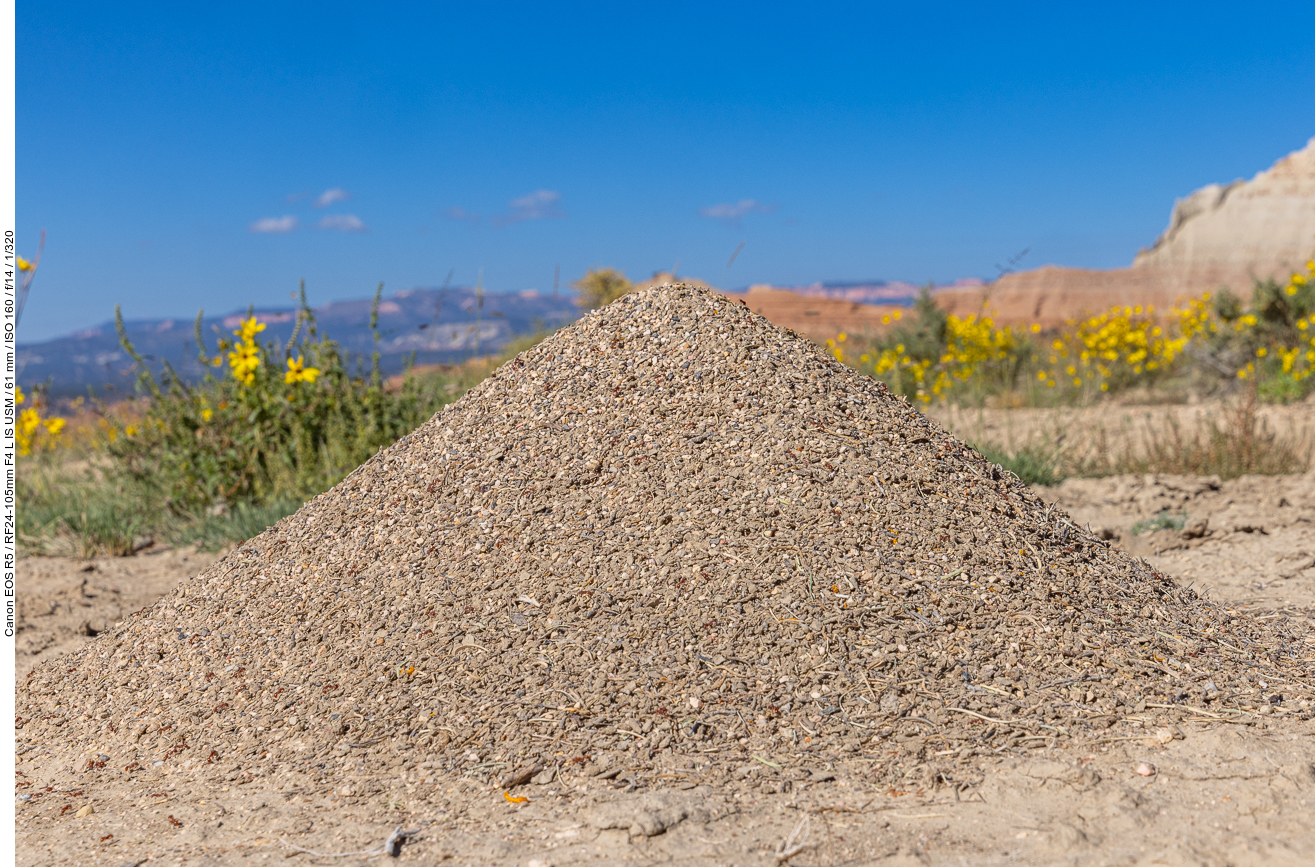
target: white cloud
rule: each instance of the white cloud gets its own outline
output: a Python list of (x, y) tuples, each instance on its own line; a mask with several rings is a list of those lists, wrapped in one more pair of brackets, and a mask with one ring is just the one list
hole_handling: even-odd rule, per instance
[(563, 218), (565, 215), (558, 206), (561, 197), (559, 192), (545, 189), (541, 189), (513, 200), (509, 204), (509, 213), (493, 218), (493, 223), (498, 226), (534, 220)]
[(753, 199), (743, 199), (736, 203), (722, 203), (701, 208), (698, 213), (704, 217), (723, 221), (733, 225), (738, 225), (745, 216), (751, 213), (773, 213), (777, 206), (765, 204)]
[(348, 192), (341, 188), (331, 188), (320, 194), (313, 203), (315, 207), (320, 208), (327, 207), (335, 203), (348, 200), (350, 196)]
[(325, 230), (332, 230), (344, 232), (367, 232), (368, 228), (357, 216), (350, 214), (342, 214), (340, 215), (327, 215), (319, 221), (318, 228)]
[(478, 222), (480, 218), (479, 214), (467, 211), (459, 206), (453, 206), (446, 210), (445, 215), (449, 218), (453, 220), (469, 222)]
[(270, 233), (274, 234), (291, 232), (297, 228), (298, 220), (295, 216), (287, 215), (280, 217), (270, 217), (262, 218), (250, 224), (249, 231), (257, 233)]

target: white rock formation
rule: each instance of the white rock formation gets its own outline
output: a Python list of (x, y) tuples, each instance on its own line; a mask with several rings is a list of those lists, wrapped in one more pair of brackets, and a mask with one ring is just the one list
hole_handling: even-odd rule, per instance
[(1211, 184), (1175, 202), (1169, 226), (1152, 247), (1137, 254), (1133, 269), (1162, 268), (1174, 273), (1177, 282), (1193, 283), (1223, 275), (1285, 279), (1291, 271), (1301, 269), (1315, 250), (1315, 137), (1302, 149), (1290, 154), (1249, 181), (1239, 180), (1227, 185)]
[(1100, 271), (1051, 266), (1007, 275), (986, 289), (940, 292), (937, 301), (947, 311), (962, 316), (990, 308), (999, 322), (1037, 323), (1047, 328), (1059, 327), (1072, 318), (1118, 306), (1143, 304), (1165, 314), (1187, 298), (1227, 287), (1245, 299), (1250, 297), (1255, 281), (1272, 278), (1283, 282), (1315, 255), (1315, 141), (1313, 137), (1304, 148), (1283, 158), (1251, 180), (1206, 186), (1175, 203), (1169, 227), (1154, 245), (1138, 254), (1130, 268)]

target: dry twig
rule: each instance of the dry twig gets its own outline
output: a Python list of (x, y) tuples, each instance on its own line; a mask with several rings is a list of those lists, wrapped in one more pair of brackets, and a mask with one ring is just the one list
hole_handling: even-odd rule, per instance
[(309, 854), (315, 857), (330, 858), (361, 856), (372, 856), (386, 854), (395, 858), (399, 856), (401, 847), (407, 838), (418, 833), (418, 830), (406, 831), (399, 824), (382, 845), (370, 849), (343, 853), (320, 853), (291, 843), (282, 837), (279, 841), (295, 850)]
[[(776, 852), (775, 857), (778, 864), (787, 862), (791, 858), (814, 846), (816, 844), (808, 842), (809, 830), (808, 831), (809, 816), (805, 815), (799, 822)], [(795, 842), (802, 830), (803, 838)]]

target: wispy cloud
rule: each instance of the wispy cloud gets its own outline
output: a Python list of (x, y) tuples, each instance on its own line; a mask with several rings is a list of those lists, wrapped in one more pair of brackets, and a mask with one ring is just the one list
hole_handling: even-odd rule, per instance
[(326, 190), (317, 197), (313, 203), (316, 208), (323, 208), (338, 202), (345, 201), (350, 198), (350, 194), (345, 190), (341, 188), (332, 188)]
[(731, 225), (738, 225), (749, 213), (760, 213), (767, 214), (776, 211), (776, 206), (759, 202), (753, 199), (743, 199), (736, 203), (722, 203), (701, 208), (699, 212), (700, 216), (725, 222)]
[(503, 226), (526, 221), (561, 218), (565, 216), (558, 206), (561, 198), (560, 193), (552, 190), (541, 189), (513, 200), (509, 204), (509, 213), (496, 216), (492, 221), (494, 225)]
[(368, 232), (368, 227), (357, 216), (350, 214), (342, 214), (338, 215), (327, 215), (321, 219), (317, 225), (319, 229), (345, 232)]
[(467, 211), (459, 206), (454, 206), (447, 209), (444, 213), (445, 216), (453, 220), (467, 222), (479, 222), (480, 218), (479, 214)]
[(262, 218), (250, 224), (249, 231), (256, 233), (267, 233), (274, 234), (287, 233), (296, 229), (298, 225), (298, 219), (290, 214), (280, 217), (270, 217)]

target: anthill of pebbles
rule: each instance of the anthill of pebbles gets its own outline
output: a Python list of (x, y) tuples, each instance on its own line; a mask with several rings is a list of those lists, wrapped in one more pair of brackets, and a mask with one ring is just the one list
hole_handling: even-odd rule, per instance
[(545, 340), (297, 512), (79, 651), (41, 666), (18, 688), (19, 740), (92, 785), (97, 779), (173, 772), (204, 779), (326, 789), (350, 775), (359, 795), (395, 785), (401, 771), (419, 766), (437, 782), (464, 777), (496, 782), (517, 769), (621, 777), (630, 787), (670, 783), (673, 757), (694, 757), (716, 777), (756, 757), (768, 774), (790, 756), (855, 763), (880, 781), (983, 751), (1091, 735), (1134, 718), (1254, 719), (1256, 714), (1309, 717), (1313, 640), (1296, 627), (1231, 615), (1090, 534), (874, 381), (724, 297), (679, 284), (632, 294)]

